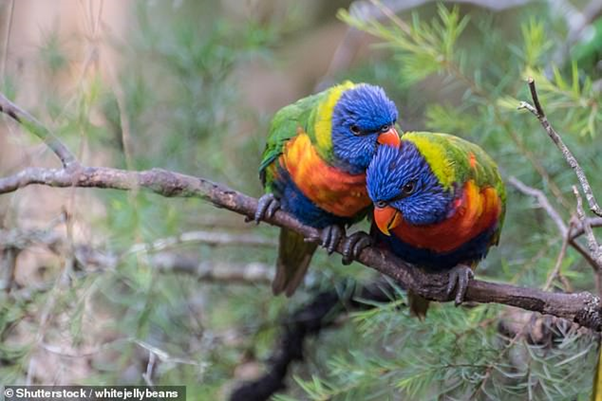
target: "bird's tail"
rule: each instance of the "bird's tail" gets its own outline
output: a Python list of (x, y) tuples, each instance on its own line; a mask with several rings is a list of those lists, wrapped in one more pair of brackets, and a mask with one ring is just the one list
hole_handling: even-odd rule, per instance
[(280, 232), (278, 260), (276, 266), (276, 274), (272, 284), (273, 293), (277, 295), (284, 292), (287, 297), (291, 297), (302, 281), (306, 273), (313, 255), (317, 247), (317, 243), (310, 243), (305, 241), (303, 236), (293, 231), (283, 227)]

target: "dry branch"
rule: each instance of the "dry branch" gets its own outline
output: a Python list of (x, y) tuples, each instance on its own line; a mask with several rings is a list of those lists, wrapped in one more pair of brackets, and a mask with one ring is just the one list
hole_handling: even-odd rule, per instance
[(27, 112), (9, 100), (4, 94), (0, 93), (0, 112), (9, 116), (27, 129), (43, 141), (57, 156), (61, 161), (64, 168), (68, 168), (72, 165), (77, 164), (76, 156), (47, 128), (35, 118)]
[[(217, 207), (226, 209), (250, 217), (254, 216), (258, 200), (220, 184), (201, 178), (159, 169), (143, 171), (132, 171), (101, 167), (85, 167), (68, 157), (64, 159), (64, 155), (71, 155), (57, 139), (48, 143), (63, 162), (64, 169), (28, 168), (15, 175), (0, 179), (0, 194), (9, 193), (33, 184), (37, 184), (55, 187), (107, 188), (122, 190), (132, 190), (145, 189), (166, 197), (197, 197), (210, 202)], [(483, 303), (495, 302), (568, 319), (599, 332), (602, 328), (602, 313), (600, 299), (588, 292), (574, 293), (552, 293), (539, 290), (477, 280), (471, 280), (464, 300)], [(449, 279), (447, 274), (428, 274), (399, 259), (389, 252), (371, 247), (363, 250), (358, 259), (359, 262), (392, 278), (403, 286), (426, 298), (437, 301), (450, 301), (453, 296), (446, 295), (446, 289)], [(283, 211), (277, 211), (273, 218), (266, 220), (270, 224), (291, 229), (309, 238), (319, 238), (319, 230), (302, 224)], [(14, 117), (16, 106), (11, 104), (10, 109), (3, 105), (2, 112), (12, 113), (14, 118), (28, 128), (32, 126), (28, 114), (21, 112)], [(342, 245), (338, 245), (337, 253), (343, 252)]]
[(246, 246), (269, 247), (273, 247), (277, 245), (277, 241), (267, 238), (262, 238), (261, 236), (248, 234), (233, 234), (225, 232), (197, 231), (183, 232), (177, 236), (158, 239), (150, 243), (141, 243), (133, 245), (126, 253), (126, 255), (142, 252), (155, 252), (182, 245), (201, 243), (212, 246)]
[(529, 77), (528, 83), (534, 106), (526, 102), (521, 102), (519, 109), (526, 109), (537, 117), (545, 131), (562, 153), (569, 166), (573, 169), (577, 177), (588, 202), (591, 211), (598, 216), (602, 217), (602, 210), (596, 200), (588, 180), (582, 168), (570, 150), (565, 144), (558, 133), (554, 129), (549, 122), (541, 105), (538, 96), (534, 79)]
[(587, 240), (589, 249), (592, 256), (598, 265), (599, 269), (602, 270), (602, 249), (600, 247), (594, 234), (591, 226), (587, 220), (584, 212), (583, 207), (581, 196), (576, 186), (573, 186), (573, 191), (577, 201), (577, 211), (578, 217), (583, 227)]
[(161, 253), (150, 257), (150, 264), (159, 271), (163, 272), (182, 273), (190, 275), (200, 281), (207, 282), (219, 282), (231, 284), (264, 284), (268, 284), (272, 281), (274, 274), (274, 270), (272, 266), (262, 263), (257, 263), (237, 264), (217, 262), (199, 261), (198, 258), (185, 256), (171, 253)]
[[(598, 264), (594, 259), (588, 250), (583, 247), (580, 243), (576, 241), (578, 237), (584, 234), (583, 223), (576, 228), (572, 225), (568, 228), (559, 212), (554, 208), (548, 198), (543, 191), (526, 185), (515, 177), (511, 176), (507, 182), (522, 193), (536, 199), (539, 205), (548, 215), (555, 224), (562, 238), (568, 238), (569, 244), (582, 255), (583, 258), (591, 265), (594, 270), (598, 271)], [(598, 226), (602, 226), (602, 218), (591, 218), (587, 220), (591, 227)]]

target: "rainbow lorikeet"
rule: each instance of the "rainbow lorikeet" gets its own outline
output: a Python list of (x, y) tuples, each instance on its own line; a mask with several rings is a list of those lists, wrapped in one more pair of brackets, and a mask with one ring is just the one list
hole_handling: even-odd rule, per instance
[[(468, 282), (473, 276), (473, 267), (486, 256), (490, 247), (498, 243), (505, 213), (505, 188), (495, 163), (480, 147), (458, 137), (437, 133), (415, 132), (403, 134), (400, 147), (383, 146), (379, 148), (367, 171), (367, 186), (369, 195), (374, 205), (374, 219), (376, 243), (387, 248), (404, 260), (429, 271), (450, 271), (452, 278), (448, 287), (448, 294), (456, 288), (456, 304), (462, 302)], [(410, 292), (410, 306), (413, 313), (421, 317), (425, 315), (428, 303)]]
[[(398, 145), (400, 140), (395, 125), (398, 115), (396, 107), (380, 87), (346, 82), (319, 93), (302, 99), (278, 111), (273, 118), (259, 171), (266, 194), (260, 198), (255, 220), (258, 222), (266, 216), (271, 217), (278, 207), (291, 214), (301, 222), (322, 230), (321, 243), (332, 254), (344, 232), (344, 227), (363, 218), (371, 204), (366, 188), (365, 172), (379, 144)], [(283, 292), (290, 297), (302, 280), (317, 246), (291, 230), (283, 228), (281, 231), (276, 275), (272, 285), (274, 295)]]

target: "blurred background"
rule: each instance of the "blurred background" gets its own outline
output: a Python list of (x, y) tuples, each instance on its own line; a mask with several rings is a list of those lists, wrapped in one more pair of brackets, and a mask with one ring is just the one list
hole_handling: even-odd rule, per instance
[[(448, 132), (478, 143), (497, 161), (506, 180), (512, 176), (544, 192), (566, 222), (575, 212), (574, 175), (532, 114), (516, 110), (520, 100), (530, 100), (525, 77), (535, 77), (548, 118), (580, 161), (598, 194), (602, 193), (602, 143), (599, 132), (602, 67), (602, 1), (554, 0), (370, 1), (216, 0), (129, 0), (0, 0), (0, 85), (2, 92), (43, 121), (88, 165), (135, 169), (159, 167), (207, 178), (256, 197), (262, 194), (257, 172), (270, 118), (276, 110), (302, 97), (347, 79), (381, 85), (399, 107), (401, 129)], [(167, 199), (145, 193), (30, 187), (0, 197), (1, 300), (0, 305), (0, 384), (187, 384), (189, 400), (226, 399), (242, 382), (255, 380), (266, 373), (292, 315), (322, 291), (340, 291), (341, 297), (378, 279), (376, 272), (360, 265), (342, 266), (338, 256), (318, 251), (306, 282), (293, 298), (273, 297), (269, 286), (276, 254), (277, 228), (245, 224), (241, 216), (217, 209), (197, 199)], [(589, 399), (597, 357), (598, 336), (564, 322), (499, 305), (435, 305), (424, 322), (408, 316), (403, 291), (394, 289), (389, 302), (366, 302), (359, 308), (348, 306), (332, 313), (325, 329), (303, 341), (303, 360), (290, 365), (277, 399), (398, 399), (402, 400), (527, 399)], [(572, 246), (562, 255), (563, 235), (533, 199), (509, 187), (507, 217), (500, 244), (479, 267), (476, 277), (553, 290), (598, 292), (592, 265)], [(0, 126), (0, 170), (3, 177), (29, 166), (58, 167), (58, 162), (42, 143), (6, 118)], [(557, 263), (561, 274), (549, 276)]]

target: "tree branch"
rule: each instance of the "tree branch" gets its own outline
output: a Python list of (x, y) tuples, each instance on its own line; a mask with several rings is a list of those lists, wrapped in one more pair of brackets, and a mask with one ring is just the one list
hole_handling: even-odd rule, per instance
[[(568, 229), (558, 211), (552, 205), (543, 191), (528, 186), (515, 177), (511, 176), (508, 180), (509, 184), (525, 195), (531, 196), (535, 198), (541, 208), (545, 210), (548, 215), (556, 225), (562, 238), (568, 238), (569, 244), (582, 255), (583, 258), (591, 265), (594, 270), (598, 271), (598, 265), (592, 256), (576, 239), (584, 233), (583, 224), (580, 224), (576, 229), (572, 226)], [(587, 219), (591, 226), (602, 226), (602, 218)]]
[(271, 239), (249, 234), (235, 234), (224, 232), (198, 231), (185, 232), (173, 237), (163, 238), (155, 240), (151, 243), (139, 243), (134, 245), (128, 249), (124, 256), (141, 252), (157, 252), (180, 245), (201, 243), (212, 246), (238, 246), (274, 247), (278, 244), (276, 240)]
[[(194, 177), (174, 172), (158, 169), (137, 172), (103, 167), (86, 167), (80, 166), (72, 170), (57, 169), (29, 168), (15, 175), (0, 180), (0, 193), (7, 193), (34, 184), (60, 187), (108, 188), (122, 190), (136, 190), (142, 188), (166, 197), (198, 197), (210, 202), (216, 206), (250, 217), (254, 216), (257, 205), (257, 200), (225, 186), (199, 177)], [(474, 280), (470, 283), (465, 300), (484, 303), (495, 302), (565, 318), (598, 331), (602, 330), (602, 318), (599, 299), (588, 292), (569, 294), (551, 293), (533, 289)], [(399, 259), (389, 252), (372, 247), (364, 249), (359, 258), (359, 262), (392, 278), (423, 297), (438, 301), (448, 301), (452, 299), (445, 294), (448, 278), (447, 274), (428, 274)], [(305, 226), (283, 211), (279, 211), (267, 222), (273, 225), (289, 228), (309, 238), (319, 238), (319, 231), (313, 227)], [(343, 252), (342, 245), (338, 245), (337, 253)]]
[(528, 84), (535, 107), (526, 102), (521, 102), (518, 109), (526, 109), (537, 117), (545, 131), (562, 153), (566, 161), (574, 171), (579, 181), (585, 195), (591, 211), (598, 216), (602, 217), (602, 210), (596, 200), (588, 180), (582, 168), (572, 153), (562, 140), (560, 136), (554, 129), (549, 122), (539, 101), (535, 82), (531, 76), (528, 80)]
[[(257, 208), (257, 199), (253, 198), (220, 184), (201, 178), (159, 169), (143, 171), (132, 171), (101, 167), (85, 167), (73, 161), (62, 169), (29, 168), (15, 175), (0, 179), (0, 194), (12, 192), (30, 185), (35, 184), (57, 187), (107, 188), (122, 190), (132, 190), (145, 189), (166, 197), (197, 197), (210, 202), (217, 207), (226, 209), (252, 218)], [(472, 280), (469, 284), (465, 297), (466, 301), (485, 303), (496, 302), (567, 319), (597, 331), (602, 331), (602, 312), (600, 299), (588, 292), (574, 293), (552, 293), (534, 289), (477, 280)], [(390, 252), (372, 247), (363, 250), (358, 259), (359, 262), (392, 278), (403, 286), (428, 299), (445, 302), (453, 299), (445, 292), (450, 278), (446, 274), (429, 274), (399, 259)], [(266, 222), (270, 224), (291, 229), (308, 238), (319, 238), (319, 230), (302, 224), (285, 212), (279, 210)], [(342, 241), (335, 251), (342, 254), (343, 248)], [(55, 148), (63, 150), (64, 144), (59, 146), (55, 144)], [(9, 112), (6, 108), (2, 108), (2, 112)]]
[(589, 223), (586, 219), (583, 207), (581, 196), (576, 186), (573, 186), (573, 191), (577, 201), (577, 214), (585, 232), (590, 252), (593, 257), (598, 265), (599, 269), (602, 270), (602, 249), (599, 245), (591, 227)]
[(0, 93), (0, 112), (9, 116), (43, 141), (57, 156), (60, 160), (64, 168), (68, 168), (73, 165), (77, 164), (77, 160), (73, 153), (51, 132), (40, 122), (34, 117), (9, 100), (4, 94)]
[(156, 269), (161, 272), (166, 273), (170, 272), (188, 274), (200, 281), (207, 282), (219, 282), (233, 284), (250, 284), (254, 285), (259, 284), (268, 284), (273, 280), (274, 270), (272, 266), (262, 263), (255, 263), (237, 264), (217, 262), (201, 261), (196, 258), (170, 253), (160, 253), (150, 258), (150, 264)]

